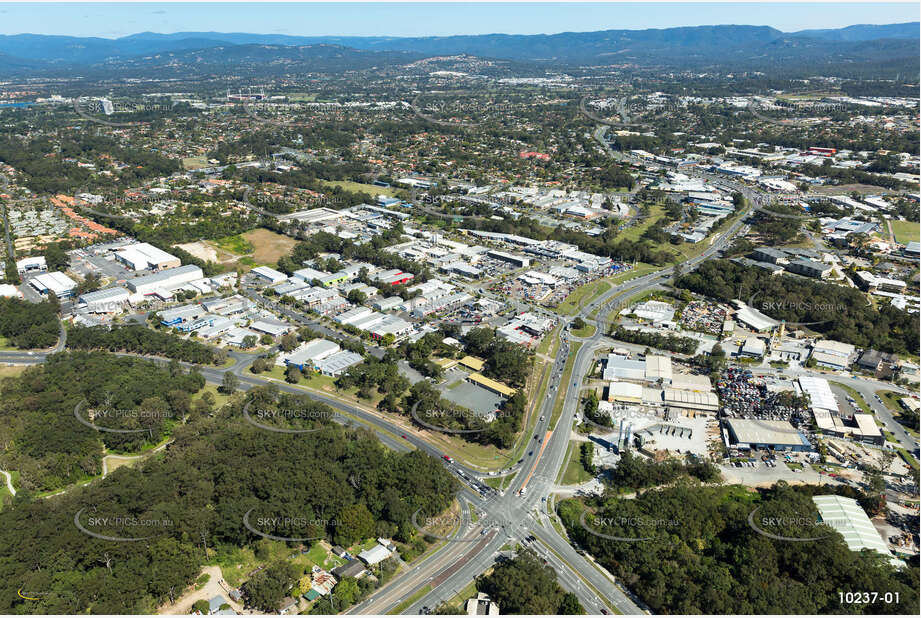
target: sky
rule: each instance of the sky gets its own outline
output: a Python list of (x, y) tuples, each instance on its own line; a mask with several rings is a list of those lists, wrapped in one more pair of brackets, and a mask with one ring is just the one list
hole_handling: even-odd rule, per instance
[(527, 34), (725, 24), (767, 25), (786, 32), (817, 28), (835, 28), (857, 24), (880, 24), (916, 21), (920, 18), (918, 2), (884, 3), (828, 2), (804, 3), (742, 2), (552, 3), (548, 2), (462, 3), (407, 2), (401, 3), (261, 3), (257, 2), (141, 3), (4, 3), (0, 5), (0, 34), (34, 33), (113, 38), (146, 31), (165, 33), (189, 31), (242, 32), (263, 34), (367, 36), (415, 36), (500, 33)]

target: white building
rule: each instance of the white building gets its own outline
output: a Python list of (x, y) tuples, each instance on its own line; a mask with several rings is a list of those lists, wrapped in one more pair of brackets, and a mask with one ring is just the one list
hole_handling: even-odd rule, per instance
[(267, 281), (271, 284), (280, 283), (288, 279), (287, 275), (269, 267), (261, 266), (253, 268), (250, 272), (261, 280)]
[(124, 247), (115, 252), (115, 259), (135, 271), (148, 269), (161, 270), (178, 267), (182, 264), (178, 258), (148, 243), (140, 243)]
[(135, 294), (146, 295), (152, 294), (159, 290), (167, 290), (178, 287), (186, 283), (203, 278), (203, 273), (200, 267), (190, 264), (127, 280), (125, 284), (127, 288)]
[(52, 293), (59, 298), (67, 298), (72, 296), (77, 286), (76, 282), (65, 274), (60, 272), (42, 273), (29, 280), (30, 285), (43, 295)]

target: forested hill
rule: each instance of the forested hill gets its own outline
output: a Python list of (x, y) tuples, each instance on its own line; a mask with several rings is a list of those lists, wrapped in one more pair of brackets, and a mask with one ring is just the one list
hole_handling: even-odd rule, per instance
[[(239, 547), (261, 539), (244, 525), (244, 515), (250, 510), (266, 516), (298, 518), (311, 522), (311, 536), (348, 546), (357, 541), (381, 536), (408, 543), (416, 542), (411, 517), (418, 510), (429, 516), (444, 510), (453, 499), (457, 481), (420, 450), (401, 454), (386, 450), (368, 431), (346, 428), (328, 420), (319, 423), (314, 433), (295, 434), (267, 431), (247, 422), (242, 415), (242, 394), (224, 408), (206, 413), (173, 430), (173, 441), (165, 451), (135, 468), (121, 467), (104, 479), (53, 498), (31, 500), (23, 490), (0, 513), (0, 613), (66, 614), (81, 613), (154, 613), (157, 606), (182, 592), (197, 576), (203, 563), (221, 559)], [(18, 392), (33, 391), (35, 415), (44, 418), (52, 414), (73, 418), (73, 408), (44, 409), (42, 395), (48, 377), (38, 373), (25, 376)], [(141, 542), (120, 542), (87, 535), (74, 524), (78, 513), (85, 528), (105, 518), (137, 523), (93, 528), (109, 537), (145, 539)], [(322, 418), (317, 403), (296, 397), (283, 403), (286, 407), (312, 409), (312, 418)], [(250, 395), (272, 400), (277, 394), (268, 386)], [(29, 590), (32, 600), (22, 598), (16, 591)]]

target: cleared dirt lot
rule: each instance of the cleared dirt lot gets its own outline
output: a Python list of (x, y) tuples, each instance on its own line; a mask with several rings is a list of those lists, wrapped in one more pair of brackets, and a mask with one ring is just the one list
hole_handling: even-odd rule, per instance
[(217, 253), (215, 249), (202, 240), (198, 242), (189, 243), (174, 245), (177, 247), (186, 251), (195, 257), (207, 261), (217, 262)]
[(263, 228), (259, 228), (245, 233), (243, 237), (255, 248), (251, 256), (256, 263), (263, 264), (275, 264), (279, 258), (290, 253), (297, 241), (287, 236), (279, 234)]

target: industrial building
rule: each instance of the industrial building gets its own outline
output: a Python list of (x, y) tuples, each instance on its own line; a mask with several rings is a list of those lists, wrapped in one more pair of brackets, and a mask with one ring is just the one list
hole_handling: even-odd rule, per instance
[(854, 499), (836, 495), (821, 495), (812, 497), (821, 518), (821, 523), (825, 524), (837, 531), (843, 538), (849, 549), (856, 552), (866, 549), (875, 551), (888, 557), (895, 566), (904, 566), (903, 562), (893, 557), (886, 544), (879, 532), (858, 502)]
[(787, 421), (773, 420), (727, 419), (725, 420), (729, 441), (727, 447), (731, 445), (741, 449), (768, 449), (782, 451), (811, 451), (812, 447), (807, 439)]
[(628, 359), (627, 357), (615, 354), (609, 354), (607, 358), (606, 365), (603, 374), (604, 381), (613, 381), (619, 379), (637, 380), (641, 381), (645, 379), (645, 371), (646, 363), (642, 361)]
[(531, 259), (496, 250), (488, 250), (487, 253), (488, 256), (501, 261), (507, 262), (519, 268), (528, 267)]
[(130, 293), (127, 289), (120, 287), (113, 287), (83, 294), (79, 296), (78, 305), (92, 313), (110, 313), (119, 311), (128, 301)]
[(152, 294), (158, 290), (167, 290), (195, 280), (203, 278), (203, 273), (200, 267), (190, 264), (127, 280), (125, 284), (129, 290), (136, 294), (147, 295)]
[(613, 381), (609, 384), (607, 401), (611, 402), (626, 403), (633, 403), (638, 404), (643, 402), (643, 389), (642, 385), (628, 382)]
[(766, 345), (764, 341), (756, 337), (747, 337), (740, 347), (738, 354), (739, 356), (753, 358), (760, 358), (764, 356), (766, 349)]
[(269, 267), (261, 266), (252, 269), (250, 272), (261, 280), (266, 281), (271, 284), (275, 284), (280, 283), (288, 279), (287, 275)]
[(662, 384), (670, 384), (672, 380), (672, 368), (671, 359), (668, 357), (652, 355), (647, 355), (645, 359), (645, 379), (650, 382), (657, 382), (661, 381)]
[(414, 329), (413, 324), (395, 315), (384, 315), (380, 321), (372, 326), (369, 331), (372, 338), (378, 340), (390, 334), (399, 339), (411, 333)]
[(126, 246), (115, 252), (115, 259), (135, 271), (148, 269), (157, 270), (162, 270), (179, 267), (182, 263), (178, 258), (148, 243), (139, 243)]
[(317, 362), (327, 358), (340, 351), (340, 347), (337, 343), (322, 339), (315, 339), (309, 342), (306, 342), (290, 353), (279, 355), (276, 361), (276, 365), (292, 365), (302, 370), (305, 368), (313, 369)]
[(37, 290), (40, 294), (45, 295), (52, 293), (59, 298), (67, 298), (71, 297), (76, 289), (77, 285), (72, 279), (62, 272), (51, 272), (38, 275), (29, 280), (30, 285)]
[(363, 358), (360, 354), (346, 350), (342, 350), (315, 362), (315, 369), (324, 376), (338, 377), (346, 370), (353, 365), (362, 362)]
[(39, 272), (47, 270), (46, 259), (44, 256), (29, 257), (16, 261), (17, 271), (20, 276), (21, 276), (30, 272)]
[(786, 264), (786, 270), (796, 274), (814, 278), (824, 279), (829, 275), (832, 269), (830, 265), (806, 259), (800, 259)]
[(834, 369), (845, 369), (853, 362), (855, 353), (855, 347), (851, 344), (830, 340), (821, 340), (816, 343), (812, 351), (811, 358), (814, 359), (817, 365)]

